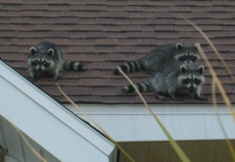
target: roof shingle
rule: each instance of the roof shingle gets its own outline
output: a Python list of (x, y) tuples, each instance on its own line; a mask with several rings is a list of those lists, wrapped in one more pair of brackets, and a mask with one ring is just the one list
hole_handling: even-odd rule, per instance
[[(229, 77), (228, 73), (210, 47), (198, 32), (194, 28), (178, 17), (179, 13), (195, 23), (204, 31), (215, 45), (235, 75), (235, 59), (234, 55), (235, 51), (235, 26), (235, 16), (234, 1), (126, 1), (84, 0), (80, 1), (74, 0), (59, 0), (40, 1), (18, 0), (11, 1), (3, 0), (0, 6), (0, 41), (2, 42), (0, 46), (0, 57), (20, 73), (26, 77), (28, 77), (26, 66), (28, 52), (30, 47), (43, 40), (52, 41), (60, 46), (67, 59), (83, 61), (88, 65), (88, 71), (79, 73), (71, 71), (63, 72), (63, 80), (57, 81), (62, 88), (74, 102), (85, 103), (142, 103), (136, 94), (122, 94), (121, 87), (129, 83), (121, 76), (114, 76), (111, 71), (115, 66), (124, 62), (134, 60), (143, 56), (153, 48), (160, 45), (179, 42), (186, 43), (192, 43), (199, 42), (202, 46), (230, 98), (230, 100), (235, 104), (234, 85), (234, 81)], [(42, 78), (34, 83), (53, 97), (64, 103), (69, 103), (59, 92), (55, 84), (47, 81), (47, 79)], [(206, 67), (206, 84), (203, 89), (203, 95), (211, 101), (211, 77)], [(135, 83), (146, 80), (150, 76), (143, 72), (128, 74)], [(154, 98), (154, 93), (145, 93), (144, 96), (148, 103), (162, 103)], [(182, 102), (169, 101), (168, 103), (203, 103), (190, 98)], [(223, 103), (223, 100), (217, 91), (218, 103)], [(203, 60), (198, 62), (204, 65)]]

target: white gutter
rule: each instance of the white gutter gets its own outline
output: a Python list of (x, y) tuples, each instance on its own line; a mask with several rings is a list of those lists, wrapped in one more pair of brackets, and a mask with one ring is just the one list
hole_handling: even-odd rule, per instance
[[(138, 104), (115, 105), (99, 104), (101, 105), (93, 104), (83, 104), (79, 106), (85, 111), (106, 131), (117, 141), (121, 142), (130, 141), (162, 141), (167, 140), (166, 136), (160, 128), (155, 120), (148, 110), (144, 105)], [(225, 139), (217, 119), (214, 109), (211, 104), (169, 104), (154, 104), (150, 105), (151, 108), (173, 137), (176, 140), (200, 140), (221, 139)], [(224, 104), (218, 105), (220, 117), (222, 121), (224, 127), (229, 138), (234, 139), (235, 137), (235, 123), (232, 118), (228, 109)], [(81, 117), (88, 121), (80, 112), (71, 105), (64, 105), (76, 114)]]

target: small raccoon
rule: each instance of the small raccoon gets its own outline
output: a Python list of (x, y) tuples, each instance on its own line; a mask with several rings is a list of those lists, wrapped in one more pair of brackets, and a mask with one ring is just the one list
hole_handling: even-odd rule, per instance
[[(178, 61), (182, 63), (187, 62), (193, 63), (198, 60), (200, 59), (200, 55), (198, 53), (196, 48), (192, 45), (178, 43), (176, 44), (170, 44), (157, 47), (150, 51), (147, 55), (142, 58), (138, 59), (138, 60), (125, 63), (117, 67), (120, 67), (124, 73), (126, 73), (138, 71), (146, 71), (149, 73), (153, 73), (157, 68), (166, 63), (172, 60)], [(116, 68), (112, 71), (114, 75), (118, 75), (120, 74), (117, 68)]]
[[(167, 101), (166, 95), (170, 95), (172, 99), (177, 101), (181, 101), (182, 99), (177, 97), (177, 95), (184, 94), (188, 94), (197, 99), (202, 101), (206, 101), (207, 99), (206, 98), (202, 98), (200, 97), (202, 85), (205, 83), (205, 79), (203, 75), (204, 69), (203, 65), (198, 66), (193, 63), (185, 63), (183, 64), (179, 62), (177, 63), (170, 63), (159, 68), (159, 69), (155, 74), (153, 78), (145, 82), (140, 83), (135, 85), (141, 93), (142, 92), (147, 92), (156, 90), (155, 91), (155, 97), (160, 100), (165, 101)], [(127, 93), (134, 92), (134, 88), (130, 85), (128, 86), (124, 86), (122, 90)]]
[(64, 70), (68, 70), (83, 71), (87, 69), (87, 67), (81, 63), (73, 61), (65, 60), (61, 51), (59, 47), (53, 43), (45, 41), (44, 41), (30, 48), (30, 52), (28, 55), (28, 59), (27, 63), (28, 67), (28, 71), (33, 82), (34, 80), (44, 75), (48, 75), (54, 77), (49, 81), (55, 81), (62, 78), (62, 76), (61, 72)]

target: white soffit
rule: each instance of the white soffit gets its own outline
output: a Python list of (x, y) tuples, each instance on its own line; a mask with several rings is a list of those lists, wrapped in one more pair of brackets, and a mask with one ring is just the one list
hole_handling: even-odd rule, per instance
[[(99, 105), (89, 104), (78, 105), (95, 120), (106, 132), (118, 142), (137, 141), (163, 141), (168, 140), (156, 121), (145, 106), (140, 104), (112, 105), (107, 105), (101, 104)], [(175, 140), (208, 140), (225, 139), (224, 135), (219, 124), (214, 108), (211, 104), (166, 104), (154, 104), (150, 105), (150, 106), (154, 112)], [(227, 134), (230, 139), (235, 139), (235, 123), (227, 107), (221, 104), (222, 105), (218, 105), (219, 109), (220, 118), (222, 122)], [(82, 118), (87, 119), (76, 109), (71, 105), (64, 105), (76, 114)]]
[(13, 122), (19, 129), (61, 161), (93, 161), (100, 159), (99, 161), (109, 161), (109, 157), (115, 148), (115, 145), (108, 140), (95, 130), (89, 126), (46, 94), (32, 84), (0, 60), (0, 96), (1, 100), (0, 105), (4, 110), (0, 109), (0, 114), (5, 118)]

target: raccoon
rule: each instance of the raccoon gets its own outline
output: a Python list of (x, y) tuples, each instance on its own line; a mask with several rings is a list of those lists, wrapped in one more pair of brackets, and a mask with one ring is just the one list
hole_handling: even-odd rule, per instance
[[(177, 96), (181, 94), (188, 94), (197, 99), (202, 101), (206, 101), (208, 99), (200, 97), (201, 93), (202, 86), (205, 82), (205, 79), (203, 75), (204, 69), (203, 65), (197, 66), (196, 64), (192, 63), (179, 63), (181, 62), (173, 63), (172, 62), (167, 65), (163, 65), (155, 74), (153, 78), (147, 81), (135, 85), (140, 92), (147, 92), (156, 90), (155, 91), (155, 97), (160, 100), (165, 101), (167, 101), (167, 95), (170, 95), (172, 99), (177, 101), (181, 101), (184, 100), (178, 97)], [(130, 85), (128, 86), (124, 86), (122, 90), (127, 93), (134, 92), (134, 88)]]
[(43, 41), (30, 48), (30, 52), (28, 55), (28, 62), (27, 60), (28, 70), (29, 74), (33, 82), (34, 80), (45, 75), (48, 75), (53, 77), (53, 78), (48, 80), (53, 81), (55, 81), (59, 79), (62, 79), (62, 74), (60, 73), (64, 70), (68, 70), (83, 71), (87, 69), (87, 66), (83, 65), (82, 63), (73, 61), (65, 60), (63, 56), (63, 54), (58, 46), (53, 43), (45, 41)]
[(157, 47), (152, 50), (145, 56), (135, 61), (127, 62), (121, 65), (116, 67), (113, 71), (114, 76), (115, 75), (119, 75), (118, 67), (125, 73), (140, 71), (146, 71), (151, 74), (159, 67), (164, 64), (172, 60), (183, 63), (186, 62), (193, 63), (198, 60), (200, 59), (200, 55), (198, 53), (196, 48), (192, 45), (178, 43), (176, 44), (170, 44)]

